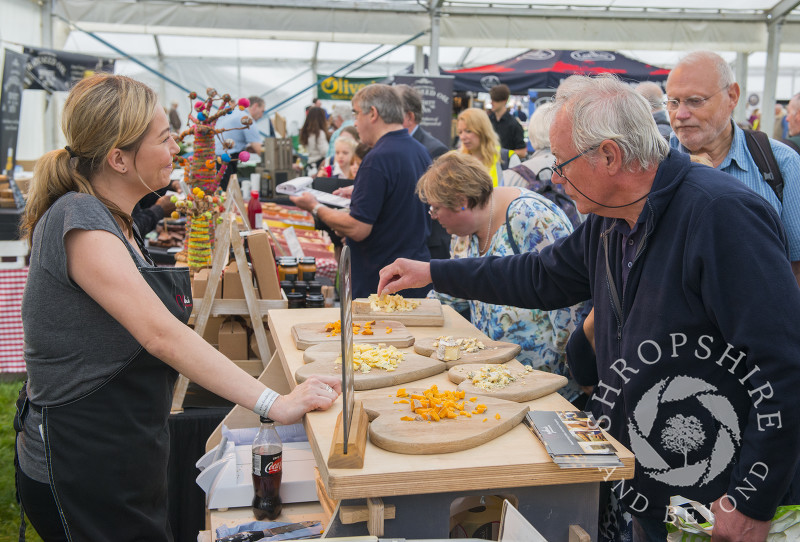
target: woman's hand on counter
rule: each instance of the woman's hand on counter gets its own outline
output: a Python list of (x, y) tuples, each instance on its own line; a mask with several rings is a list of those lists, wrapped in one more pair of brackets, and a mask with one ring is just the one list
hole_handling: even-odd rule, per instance
[(297, 386), (292, 392), (277, 399), (268, 412), (270, 418), (283, 424), (295, 423), (307, 412), (315, 410), (327, 410), (338, 397), (341, 392), (341, 378), (325, 375), (317, 375), (310, 378)]

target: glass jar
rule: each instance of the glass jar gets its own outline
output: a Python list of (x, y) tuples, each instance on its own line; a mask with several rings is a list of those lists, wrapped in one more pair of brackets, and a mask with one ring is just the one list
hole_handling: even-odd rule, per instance
[(280, 287), (284, 292), (284, 293), (288, 295), (288, 294), (293, 292), (293, 282), (291, 281), (285, 280), (281, 280), (280, 283)]
[(308, 285), (308, 283), (302, 280), (298, 280), (294, 282), (293, 286), (294, 292), (303, 294), (304, 296), (307, 295)]
[(308, 294), (306, 297), (305, 304), (306, 308), (324, 308), (325, 304), (325, 300), (323, 294)]
[(299, 267), (300, 279), (307, 282), (315, 279), (316, 269), (316, 262), (315, 257), (303, 257), (299, 259)]
[(298, 269), (297, 258), (291, 257), (280, 257), (278, 260), (278, 269), (279, 281), (289, 280), (290, 281), (296, 281), (298, 278)]
[(294, 292), (287, 294), (288, 304), (288, 309), (303, 308), (305, 305), (305, 299), (304, 295), (299, 293)]
[(307, 294), (322, 294), (322, 289), (321, 291), (322, 286), (321, 282), (317, 281), (310, 281), (306, 284), (308, 285), (307, 290)]

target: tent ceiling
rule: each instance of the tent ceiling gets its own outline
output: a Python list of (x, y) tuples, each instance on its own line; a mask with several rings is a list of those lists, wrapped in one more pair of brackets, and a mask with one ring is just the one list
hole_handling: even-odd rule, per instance
[[(800, 51), (800, 12), (793, 12), (799, 0), (705, 0), (700, 10), (695, 0), (652, 1), (648, 0), (581, 0), (565, 6), (557, 0), (482, 2), (471, 0), (428, 0), (437, 3), (441, 26), (440, 44), (444, 46), (482, 47), (624, 49), (685, 50), (703, 48), (746, 52), (766, 50), (767, 40), (767, 23), (784, 15), (782, 51)], [(193, 0), (189, 2), (174, 0), (54, 0), (54, 12), (85, 30), (91, 31), (309, 41), (395, 44), (431, 27), (431, 18), (427, 1), (397, 0), (371, 0), (356, 2), (348, 0), (233, 0), (222, 3), (215, 0)], [(427, 34), (414, 41), (413, 45), (429, 45)]]

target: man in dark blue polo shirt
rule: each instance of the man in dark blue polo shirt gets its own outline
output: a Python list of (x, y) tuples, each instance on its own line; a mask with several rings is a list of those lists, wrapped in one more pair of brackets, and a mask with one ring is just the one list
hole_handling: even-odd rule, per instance
[[(353, 113), (361, 141), (373, 146), (360, 166), (354, 182), (349, 214), (323, 205), (307, 192), (291, 198), (299, 208), (308, 210), (345, 238), (352, 251), (352, 280), (354, 297), (365, 297), (377, 291), (378, 271), (400, 256), (429, 262), (430, 256), (426, 243), (430, 230), (430, 220), (425, 207), (415, 194), (416, 183), (432, 162), (425, 147), (411, 137), (403, 126), (404, 110), (402, 101), (396, 90), (387, 85), (373, 84), (363, 88), (353, 97)], [(425, 287), (399, 292), (406, 297), (424, 297), (429, 288)]]

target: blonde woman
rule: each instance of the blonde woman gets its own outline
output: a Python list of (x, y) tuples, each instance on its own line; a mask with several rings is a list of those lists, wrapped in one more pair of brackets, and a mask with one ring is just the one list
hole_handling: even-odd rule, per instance
[(493, 186), (498, 186), (503, 184), (502, 170), (516, 165), (520, 162), (518, 157), (512, 151), (501, 149), (498, 137), (493, 128), (487, 113), (483, 109), (469, 108), (461, 112), (457, 118), (457, 132), (460, 142), (460, 152), (474, 156), (482, 163), (489, 173), (492, 179)]
[(185, 325), (193, 306), (187, 269), (155, 267), (130, 217), (134, 204), (147, 194), (168, 184), (177, 147), (170, 134), (168, 119), (151, 88), (126, 77), (101, 74), (79, 81), (66, 99), (61, 123), (68, 146), (45, 154), (36, 165), (22, 228), (31, 246), (30, 268), (22, 305), (28, 382), (18, 401), (17, 486), (23, 510), (43, 540), (95, 541), (100, 540), (171, 541), (167, 517), (167, 466), (170, 443), (167, 425), (174, 383), (179, 372), (214, 393), (282, 423), (294, 422), (310, 410), (328, 408), (338, 395), (337, 379), (319, 377), (282, 397), (247, 374)]

